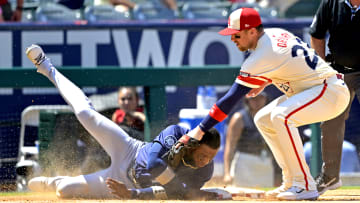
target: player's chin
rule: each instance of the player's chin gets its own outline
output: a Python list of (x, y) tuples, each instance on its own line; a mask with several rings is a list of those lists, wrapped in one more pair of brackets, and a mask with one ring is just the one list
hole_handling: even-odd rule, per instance
[(238, 47), (238, 49), (242, 52), (246, 51), (248, 50), (242, 47)]

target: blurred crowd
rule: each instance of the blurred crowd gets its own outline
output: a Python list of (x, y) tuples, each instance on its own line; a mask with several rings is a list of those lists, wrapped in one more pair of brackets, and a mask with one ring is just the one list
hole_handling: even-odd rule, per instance
[(125, 20), (169, 20), (188, 19), (192, 20), (201, 19), (206, 19), (223, 20), (227, 18), (231, 11), (241, 7), (251, 7), (258, 10), (263, 19), (302, 17), (312, 17), (318, 6), (321, 0), (152, 0), (148, 1), (142, 0), (0, 0), (0, 22), (75, 22), (79, 21), (90, 22), (104, 21)]

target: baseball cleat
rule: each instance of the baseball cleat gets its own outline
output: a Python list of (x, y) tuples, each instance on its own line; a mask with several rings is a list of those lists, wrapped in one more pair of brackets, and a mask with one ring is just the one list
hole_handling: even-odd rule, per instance
[(40, 46), (33, 44), (31, 46), (26, 49), (26, 54), (27, 56), (30, 60), (36, 67), (38, 72), (46, 76), (50, 76), (49, 75), (52, 65), (49, 58), (48, 59)]
[(51, 191), (51, 190), (48, 185), (48, 179), (47, 177), (39, 176), (41, 177), (36, 177), (31, 179), (28, 183), (28, 187), (31, 191), (38, 192), (47, 192)]
[(295, 186), (293, 186), (291, 187), (285, 191), (280, 193), (281, 194), (277, 195), (277, 199), (284, 200), (316, 200), (319, 196), (319, 194), (317, 190), (306, 190), (306, 189)]
[(317, 177), (316, 178), (315, 182), (316, 180), (317, 189), (319, 193), (320, 196), (328, 190), (334, 190), (342, 186), (342, 183), (340, 178), (332, 177), (330, 177), (326, 175), (323, 173), (322, 173)]
[(46, 58), (45, 54), (41, 48), (40, 46), (33, 44), (31, 46), (26, 49), (26, 54), (29, 59), (30, 59), (33, 64), (37, 66), (41, 64)]
[(283, 184), (281, 186), (273, 190), (268, 191), (265, 193), (265, 197), (268, 199), (273, 199), (277, 197), (281, 192), (285, 192), (288, 188)]

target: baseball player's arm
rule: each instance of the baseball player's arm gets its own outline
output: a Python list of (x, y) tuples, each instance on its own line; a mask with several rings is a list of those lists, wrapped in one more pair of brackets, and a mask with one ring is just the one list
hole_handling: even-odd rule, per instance
[[(240, 72), (235, 81), (235, 82), (227, 93), (219, 100), (214, 105), (211, 109), (207, 117), (205, 117), (198, 127), (199, 127), (201, 131), (206, 132), (214, 126), (219, 122), (221, 122), (226, 118), (228, 113), (232, 110), (238, 100), (239, 100), (249, 93), (253, 95), (260, 93), (267, 85), (271, 84), (271, 80), (265, 77), (253, 75), (252, 74), (241, 71)], [(201, 140), (203, 134), (196, 133), (197, 137), (192, 137), (196, 139)], [(191, 137), (191, 130), (189, 133)]]
[(163, 187), (159, 186), (154, 186), (143, 188), (138, 189), (134, 188), (127, 188), (126, 185), (121, 182), (111, 178), (107, 178), (106, 182), (107, 186), (110, 191), (110, 193), (114, 195), (120, 199), (142, 199), (146, 200), (159, 199), (167, 199), (167, 196), (165, 191)]
[[(121, 182), (111, 178), (107, 178), (106, 183), (111, 193), (120, 199), (134, 199), (155, 200), (153, 199), (160, 200), (165, 200), (169, 198), (163, 186), (154, 186), (143, 188), (138, 189), (134, 188), (127, 188), (126, 185)], [(192, 189), (185, 193), (182, 199), (193, 200), (212, 200), (222, 198), (217, 193), (208, 191), (199, 190), (195, 189), (195, 190)]]
[(168, 164), (173, 168), (177, 167), (184, 153), (185, 148), (193, 143), (195, 143), (201, 140), (206, 131), (210, 130), (214, 126), (218, 123), (223, 121), (227, 116), (233, 108), (238, 100), (245, 96), (252, 88), (257, 88), (261, 87), (265, 83), (271, 83), (271, 80), (261, 76), (252, 76), (251, 74), (240, 71), (240, 73), (236, 79), (235, 82), (227, 93), (219, 100), (214, 104), (209, 113), (202, 121), (198, 126), (181, 137), (171, 150), (173, 156), (169, 156), (169, 160)]
[(209, 113), (202, 121), (198, 126), (190, 131), (185, 135), (180, 138), (175, 148), (179, 148), (182, 143), (187, 144), (190, 139), (201, 140), (205, 132), (210, 129), (218, 123), (223, 121), (227, 116), (235, 105), (238, 100), (248, 93), (251, 88), (241, 85), (234, 83), (228, 92), (212, 106)]
[(312, 47), (321, 58), (325, 59), (325, 46), (326, 42), (325, 39), (318, 39), (312, 36), (311, 37), (311, 45)]
[(236, 145), (241, 136), (244, 126), (241, 113), (240, 114), (239, 112), (234, 114), (229, 123), (227, 132), (226, 141), (224, 152), (224, 181), (227, 185), (232, 183), (232, 178), (230, 175), (230, 169), (232, 161), (233, 160), (236, 148)]
[(162, 155), (164, 150), (162, 145), (158, 142), (154, 142), (152, 146), (149, 154), (147, 166), (147, 170), (150, 174), (152, 179), (157, 181), (161, 184), (164, 185), (168, 183), (175, 177), (175, 173), (172, 169), (168, 167), (167, 163), (162, 159)]
[[(234, 83), (228, 92), (214, 104), (209, 113), (201, 122), (198, 127), (202, 132), (206, 132), (218, 123), (223, 121), (227, 116), (233, 108), (237, 102), (251, 90), (249, 87), (241, 85), (237, 83)], [(203, 134), (202, 133), (201, 137), (195, 137), (195, 139), (201, 140)], [(191, 131), (187, 134), (191, 135)]]

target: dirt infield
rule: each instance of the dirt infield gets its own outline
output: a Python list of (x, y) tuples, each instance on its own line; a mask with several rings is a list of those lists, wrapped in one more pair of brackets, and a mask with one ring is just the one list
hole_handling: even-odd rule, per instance
[[(0, 196), (0, 202), (32, 203), (68, 203), (72, 202), (79, 203), (90, 203), (101, 202), (106, 203), (119, 202), (121, 201), (117, 200), (83, 200), (79, 199), (73, 200), (62, 200), (57, 198), (54, 193), (28, 193), (19, 195), (15, 194), (11, 194), (3, 196)], [(360, 189), (340, 189), (333, 191), (329, 191), (320, 197), (317, 202), (340, 201), (338, 202), (345, 201), (360, 201)], [(255, 202), (253, 201), (261, 202), (265, 201), (272, 202), (278, 202), (273, 200), (257, 199), (252, 199), (244, 197), (235, 197), (239, 202)], [(158, 201), (128, 200), (123, 200), (120, 202), (160, 202)], [(170, 201), (159, 201), (165, 203), (170, 202), (205, 202), (203, 201), (176, 201), (172, 200)], [(208, 202), (218, 202), (216, 203), (225, 202), (230, 202), (228, 201), (205, 201)], [(285, 200), (280, 202), (286, 202)], [(300, 202), (306, 202), (305, 200)]]

